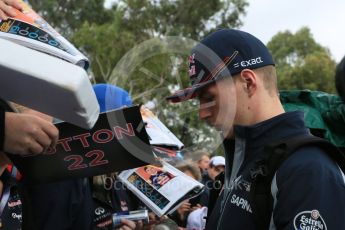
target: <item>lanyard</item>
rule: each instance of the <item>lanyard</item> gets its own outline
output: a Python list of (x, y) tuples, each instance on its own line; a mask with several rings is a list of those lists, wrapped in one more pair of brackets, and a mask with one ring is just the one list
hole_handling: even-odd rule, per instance
[(10, 194), (10, 190), (11, 186), (8, 186), (5, 190), (1, 198), (0, 205), (0, 217), (2, 216), (3, 212), (9, 198)]
[[(11, 184), (9, 185), (5, 189), (1, 198), (0, 205), (0, 217), (1, 217), (8, 201), (10, 194), (10, 190), (12, 186)], [(17, 172), (17, 171), (16, 167), (12, 166), (11, 171), (11, 176), (12, 178), (16, 178)]]
[(11, 173), (12, 178), (15, 179), (17, 178), (17, 173), (18, 171), (16, 167), (14, 166), (12, 166)]

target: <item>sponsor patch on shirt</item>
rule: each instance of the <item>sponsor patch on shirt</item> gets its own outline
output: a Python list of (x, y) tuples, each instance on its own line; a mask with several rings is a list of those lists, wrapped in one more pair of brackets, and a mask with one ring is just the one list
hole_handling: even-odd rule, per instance
[(325, 222), (321, 216), (318, 210), (313, 210), (311, 211), (304, 211), (297, 214), (294, 219), (294, 226), (295, 230), (327, 230), (327, 227)]
[(240, 197), (235, 194), (233, 194), (230, 201), (231, 203), (236, 205), (238, 207), (250, 213), (252, 213), (252, 212), (249, 202), (245, 199)]

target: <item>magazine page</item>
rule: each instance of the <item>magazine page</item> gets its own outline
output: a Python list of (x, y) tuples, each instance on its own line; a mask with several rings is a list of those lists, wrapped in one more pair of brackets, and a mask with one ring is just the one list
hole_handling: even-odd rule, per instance
[(89, 60), (68, 41), (55, 30), (26, 3), (20, 0), (20, 3), (23, 7), (23, 11), (16, 10), (18, 15), (14, 18), (10, 18), (7, 20), (0, 20), (0, 37), (17, 43), (18, 44), (46, 53), (80, 66), (86, 69), (89, 67)]
[(150, 138), (150, 144), (152, 145), (167, 146), (174, 147), (178, 149), (180, 149), (184, 147), (183, 143), (159, 120), (157, 116), (153, 114), (154, 113), (142, 105), (141, 108), (141, 113), (143, 120), (146, 124), (145, 128)]
[(166, 162), (162, 162), (162, 167), (158, 167), (153, 165), (148, 165), (134, 169), (124, 171), (119, 175), (119, 179), (142, 201), (157, 215), (160, 216), (167, 214), (176, 209), (179, 204), (184, 200), (196, 196), (202, 192), (204, 185), (183, 173)]
[(177, 150), (163, 147), (157, 146), (152, 146), (152, 150), (155, 157), (159, 159), (163, 160), (168, 163), (173, 165), (179, 162), (183, 159), (183, 155), (181, 150)]

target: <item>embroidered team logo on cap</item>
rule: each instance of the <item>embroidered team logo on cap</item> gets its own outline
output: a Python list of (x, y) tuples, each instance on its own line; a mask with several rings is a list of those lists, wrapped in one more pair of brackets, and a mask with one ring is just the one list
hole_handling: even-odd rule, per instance
[(206, 77), (205, 75), (206, 73), (204, 69), (197, 70), (195, 57), (196, 55), (195, 53), (191, 54), (188, 58), (189, 69), (188, 72), (191, 82), (192, 80), (192, 85), (200, 84), (208, 81), (213, 79), (217, 77), (219, 73), (223, 71), (235, 58), (239, 52), (238, 51), (234, 51), (231, 56), (228, 57), (228, 56), (223, 59), (219, 64), (215, 66), (211, 72), (210, 71)]
[(297, 214), (294, 219), (294, 226), (295, 230), (327, 230), (327, 227), (325, 223), (318, 210), (314, 210), (310, 211), (304, 211)]
[(188, 71), (189, 75), (189, 77), (190, 77), (196, 74), (195, 65), (194, 66), (195, 62), (195, 53), (191, 54), (188, 58), (188, 62), (189, 66), (190, 66)]

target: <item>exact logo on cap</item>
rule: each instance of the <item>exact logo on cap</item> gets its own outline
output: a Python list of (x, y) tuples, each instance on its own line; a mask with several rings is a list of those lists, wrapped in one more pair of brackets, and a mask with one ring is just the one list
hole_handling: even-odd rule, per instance
[(236, 63), (232, 66), (235, 68), (237, 68), (241, 66), (242, 67), (248, 67), (258, 64), (263, 63), (262, 57), (260, 55), (259, 57), (254, 58), (247, 60), (239, 62), (241, 63)]

